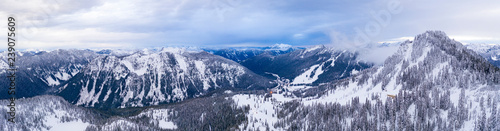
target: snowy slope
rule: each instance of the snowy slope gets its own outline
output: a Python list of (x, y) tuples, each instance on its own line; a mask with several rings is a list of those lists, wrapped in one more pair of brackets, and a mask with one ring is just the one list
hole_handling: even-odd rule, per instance
[(495, 66), (500, 67), (500, 45), (496, 44), (467, 44), (466, 47), (476, 52), (480, 55), (482, 56)]
[(355, 77), (338, 84), (332, 86), (337, 89), (328, 92), (324, 99), (343, 102), (357, 96), (362, 100), (369, 97), (374, 94), (381, 95), (395, 95), (402, 89), (408, 90), (419, 87), (427, 88), (438, 87), (443, 87), (447, 89), (455, 87), (473, 89), (480, 88), (476, 85), (487, 85), (491, 84), (495, 85), (499, 80), (498, 68), (494, 67), (474, 52), (463, 47), (460, 43), (450, 39), (442, 32), (431, 32), (431, 31), (417, 36), (414, 41), (408, 41), (402, 44), (397, 53), (387, 59), (383, 66), (370, 69), (363, 72)]
[(139, 115), (131, 117), (131, 118), (150, 117), (151, 117), (150, 121), (148, 122), (157, 124), (159, 128), (164, 129), (177, 129), (177, 126), (171, 120), (170, 121), (168, 116), (172, 114), (173, 112), (168, 109), (149, 109), (151, 110), (147, 110), (140, 113)]
[[(335, 83), (321, 85), (327, 89), (318, 96), (306, 98), (301, 98), (300, 106), (291, 108), (283, 108), (284, 112), (290, 112), (285, 116), (280, 118), (276, 126), (287, 129), (302, 130), (322, 130), (326, 129), (341, 130), (363, 130), (375, 128), (379, 130), (387, 129), (404, 130), (438, 130), (449, 129), (456, 130), (493, 129), (497, 119), (496, 115), (500, 112), (496, 105), (500, 102), (499, 90), (500, 74), (499, 69), (491, 64), (473, 51), (468, 49), (457, 42), (448, 38), (444, 32), (436, 31), (430, 31), (419, 35), (412, 41), (402, 43), (397, 53), (388, 58), (383, 66), (371, 68), (360, 72), (354, 76)], [(348, 112), (333, 115), (338, 112)], [(322, 120), (316, 117), (323, 117)]]
[(253, 94), (249, 95), (239, 94), (235, 94), (232, 98), (238, 106), (243, 107), (247, 106), (251, 108), (247, 114), (247, 123), (244, 123), (239, 126), (240, 129), (247, 130), (284, 130), (281, 128), (276, 128), (273, 126), (278, 120), (277, 111), (279, 111), (281, 104), (293, 100), (293, 98), (284, 97), (283, 94), (275, 94), (271, 97), (266, 98), (266, 96), (262, 95)]
[[(94, 124), (103, 118), (93, 111), (72, 105), (60, 97), (56, 96), (38, 96), (31, 98), (23, 99), (19, 99), (15, 101), (16, 107), (16, 124), (9, 122), (6, 115), (0, 115), (0, 122), (3, 126), (0, 126), (0, 130), (5, 130), (5, 131), (13, 129), (22, 130), (42, 130), (61, 131), (70, 129), (77, 131), (83, 131), (90, 125)], [(7, 114), (8, 109), (7, 104), (11, 101), (5, 100), (0, 100), (0, 113)]]

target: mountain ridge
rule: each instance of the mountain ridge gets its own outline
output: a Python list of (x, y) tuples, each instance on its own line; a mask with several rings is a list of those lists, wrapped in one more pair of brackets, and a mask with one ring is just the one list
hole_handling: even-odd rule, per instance
[(241, 64), (256, 73), (271, 78), (277, 77), (269, 74), (271, 73), (286, 79), (290, 80), (291, 84), (307, 84), (316, 85), (330, 81), (340, 80), (349, 76), (354, 72), (373, 66), (371, 63), (361, 61), (357, 59), (359, 53), (343, 50), (339, 50), (322, 45), (318, 45), (306, 49), (298, 50), (285, 54), (277, 56), (265, 53), (248, 59), (241, 62)]

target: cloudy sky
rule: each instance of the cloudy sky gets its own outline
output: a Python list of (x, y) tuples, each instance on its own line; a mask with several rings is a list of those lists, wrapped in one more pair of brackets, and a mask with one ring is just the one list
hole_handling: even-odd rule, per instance
[[(481, 0), (477, 1), (465, 0), (446, 1), (432, 0), (319, 0), (314, 1), (306, 0), (158, 0), (143, 0), (139, 3), (134, 0), (109, 0), (105, 1), (93, 0), (82, 1), (66, 0), (3, 0), (0, 6), (0, 18), (5, 21), (0, 23), (0, 29), (7, 30), (7, 17), (12, 16), (16, 18), (18, 38), (18, 48), (50, 49), (61, 48), (139, 48), (173, 46), (236, 47), (245, 46), (263, 46), (281, 43), (297, 46), (307, 46), (320, 44), (358, 46), (369, 43), (400, 41), (410, 38), (427, 30), (443, 30), (454, 39), (468, 43), (487, 43), (500, 44), (500, 2), (496, 0)], [(0, 35), (0, 39), (6, 39), (6, 35)], [(6, 46), (0, 47), (3, 51)]]

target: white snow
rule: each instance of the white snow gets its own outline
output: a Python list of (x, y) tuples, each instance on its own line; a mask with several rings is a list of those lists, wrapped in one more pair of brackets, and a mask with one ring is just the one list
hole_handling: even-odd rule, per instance
[(355, 74), (359, 73), (359, 71), (355, 69), (354, 68), (351, 72), (351, 75), (355, 75)]
[(68, 131), (69, 129), (73, 131), (85, 131), (86, 128), (90, 125), (89, 123), (85, 123), (79, 120), (78, 121), (74, 121), (70, 122), (60, 123), (54, 124), (50, 130), (51, 131)]
[(198, 71), (199, 71), (200, 75), (200, 77), (203, 81), (202, 80), (203, 86), (203, 90), (207, 90), (211, 87), (210, 86), (208, 83), (209, 80), (205, 78), (207, 73), (206, 72), (206, 66), (203, 61), (199, 60), (195, 60), (197, 61), (194, 61), (195, 66)]
[(473, 131), (475, 128), (474, 118), (473, 120), (465, 121), (463, 126), (461, 127), (464, 127), (459, 130), (461, 131)]
[(109, 96), (111, 93), (111, 89), (109, 89), (106, 94), (104, 98), (103, 97), (103, 101), (106, 101), (109, 97)]
[(55, 86), (60, 84), (59, 80), (55, 79), (57, 80), (55, 80), (51, 77), (50, 76), (46, 78), (46, 81), (49, 86)]
[(119, 120), (112, 121), (111, 123), (106, 123), (102, 128), (102, 130), (107, 130), (105, 131), (112, 130), (116, 130), (116, 127), (125, 126), (125, 125), (129, 127), (133, 127), (138, 125), (136, 124), (123, 119), (119, 119)]
[(488, 50), (489, 49), (497, 47), (499, 47), (500, 45), (496, 44), (492, 44), (480, 43), (470, 43), (465, 45), (463, 46), (465, 46), (469, 49), (474, 50), (476, 52), (487, 52)]
[(367, 86), (358, 86), (357, 83), (349, 83), (349, 85), (345, 87), (341, 87), (335, 90), (329, 92), (325, 95), (317, 99), (309, 99), (302, 102), (306, 105), (311, 105), (315, 103), (321, 103), (325, 104), (331, 102), (337, 102), (341, 104), (344, 104), (350, 102), (354, 97), (358, 97), (360, 101), (360, 102), (364, 103), (366, 98), (370, 98), (373, 94), (377, 94), (383, 97), (387, 97), (388, 93), (389, 94), (393, 95), (391, 91), (383, 91), (380, 86), (373, 87)]
[(206, 68), (205, 70), (206, 66), (203, 62), (204, 61), (196, 61), (194, 62), (196, 67), (196, 68), (199, 72), (203, 74), (204, 73), (205, 73)]
[(122, 60), (121, 63), (130, 71), (140, 76), (144, 75), (147, 71), (147, 66), (145, 66), (142, 68), (138, 69), (134, 68), (133, 64), (129, 61), (127, 60)]
[(160, 52), (169, 52), (175, 54), (179, 54), (186, 51), (186, 48), (169, 47), (164, 47), (166, 48), (162, 48)]
[(210, 86), (207, 79), (203, 80), (203, 88), (204, 90), (208, 90), (210, 87)]
[(132, 63), (128, 61), (125, 60), (120, 62), (129, 70), (134, 70)]
[(432, 77), (433, 75), (432, 79), (434, 79), (438, 77), (439, 77), (439, 72), (444, 71), (445, 67), (449, 65), (448, 62), (444, 62), (442, 63), (438, 63), (440, 64), (436, 65), (432, 72)]
[(150, 52), (148, 48), (145, 48), (141, 51), (145, 54), (150, 54)]
[[(98, 93), (94, 95), (93, 94), (93, 98), (91, 102), (92, 105), (91, 106), (93, 107), (95, 103), (99, 103), (100, 102), (99, 99), (100, 96), (103, 91), (102, 88), (103, 90), (104, 84), (105, 84), (107, 80), (106, 79), (98, 89), (100, 89)], [(94, 81), (93, 87), (94, 87), (93, 89), (97, 88), (96, 86), (96, 82), (98, 81)]]
[(88, 93), (90, 92), (88, 92), (88, 88), (89, 82), (88, 80), (85, 85), (86, 86), (83, 86), (79, 93), (80, 99), (79, 98), (76, 105), (82, 105), (87, 103), (91, 100), (88, 99), (91, 99), (90, 95), (93, 95), (89, 93), (93, 93), (93, 92)]
[(174, 54), (176, 60), (178, 65), (180, 68), (181, 69), (185, 72), (188, 71), (187, 68), (189, 66), (184, 57), (180, 55)]
[(318, 46), (314, 46), (310, 48), (308, 48), (303, 52), (305, 53), (319, 49), (323, 46), (321, 45), (316, 45)]
[(185, 90), (181, 89), (177, 87), (172, 90), (173, 96), (175, 98), (179, 98), (177, 99), (183, 100), (185, 96), (184, 97)]
[(125, 105), (129, 100), (129, 99), (133, 98), (133, 96), (134, 92), (130, 90), (126, 93), (126, 94), (124, 98), (123, 99), (122, 105)]
[(71, 129), (73, 131), (84, 131), (87, 127), (87, 126), (91, 124), (83, 122), (79, 119), (75, 121), (65, 122), (61, 122), (60, 118), (62, 117), (60, 116), (64, 116), (68, 113), (66, 111), (56, 110), (55, 109), (54, 114), (53, 114), (46, 116), (45, 115), (44, 123), (49, 127), (50, 127), (49, 131), (66, 131), (69, 129)]
[(56, 73), (54, 76), (59, 79), (62, 80), (69, 80), (71, 77), (72, 76), (67, 73), (63, 72), (62, 73), (58, 72), (60, 73)]
[[(274, 94), (266, 100), (263, 100), (266, 98), (262, 95), (257, 95), (240, 94), (232, 96), (232, 98), (240, 107), (248, 105), (250, 107), (249, 114), (247, 114), (248, 118), (248, 125), (247, 130), (254, 130), (258, 129), (261, 130), (265, 130), (266, 128), (265, 124), (268, 123), (270, 130), (284, 130), (279, 128), (277, 129), (273, 126), (278, 120), (277, 115), (274, 111), (274, 108), (279, 108), (279, 105), (285, 102), (292, 100), (291, 98), (287, 98), (280, 94)], [(245, 124), (244, 123), (238, 127), (242, 130)], [(251, 126), (254, 125), (254, 127)]]
[(315, 88), (313, 86), (299, 85), (291, 85), (283, 87), (289, 90), (289, 91), (304, 90), (311, 88)]
[(169, 115), (171, 115), (169, 110), (167, 109), (151, 109), (149, 110), (141, 112), (138, 116), (132, 116), (135, 117), (139, 118), (143, 116), (147, 116), (151, 118), (150, 122), (154, 121), (156, 121), (158, 122), (158, 126), (163, 129), (177, 129), (177, 125), (170, 120), (168, 118)]
[(80, 70), (73, 70), (69, 73), (71, 73), (71, 76), (75, 76), (79, 71)]
[(282, 44), (276, 44), (270, 47), (272, 49), (266, 49), (269, 50), (279, 50), (284, 51), (289, 49), (293, 46), (290, 45), (281, 43)]
[(140, 76), (145, 74), (146, 72), (147, 74), (147, 67), (143, 67), (145, 68), (139, 68), (141, 69), (134, 70), (134, 73), (138, 74)]
[[(317, 80), (319, 75), (323, 73), (323, 69), (322, 68), (323, 64), (320, 65), (318, 64), (310, 67), (310, 68), (300, 75), (294, 78), (294, 81), (293, 79), (292, 84), (310, 84)], [(315, 72), (314, 73), (314, 74), (311, 73)]]
[(330, 67), (334, 67), (335, 63), (335, 60), (342, 55), (342, 53), (346, 52), (346, 50), (343, 51), (343, 52), (335, 57), (331, 57), (328, 61), (327, 59), (327, 63), (329, 61), (331, 61)]
[(177, 127), (173, 122), (169, 121), (159, 121), (159, 127), (163, 129), (177, 129)]

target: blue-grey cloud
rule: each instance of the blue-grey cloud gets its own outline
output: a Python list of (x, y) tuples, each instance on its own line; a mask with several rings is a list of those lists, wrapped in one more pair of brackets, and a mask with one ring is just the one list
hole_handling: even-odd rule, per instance
[[(478, 1), (462, 1), (446, 2), (427, 0), (378, 0), (374, 1), (364, 0), (320, 0), (316, 1), (298, 0), (277, 0), (273, 1), (259, 0), (248, 1), (242, 0), (146, 0), (138, 2), (131, 0), (117, 0), (80, 2), (65, 0), (30, 0), (22, 3), (12, 0), (8, 0), (0, 6), (0, 17), (5, 18), (13, 13), (18, 18), (24, 29), (21, 48), (84, 48), (117, 47), (121, 48), (130, 47), (151, 47), (176, 45), (215, 46), (255, 45), (259, 46), (277, 43), (285, 43), (300, 46), (308, 45), (325, 44), (343, 47), (356, 48), (368, 43), (373, 43), (411, 36), (421, 33), (427, 30), (444, 30), (450, 35), (472, 42), (484, 41), (491, 42), (498, 42), (499, 30), (500, 11), (495, 7), (499, 7), (500, 3), (492, 0)], [(390, 12), (390, 19), (386, 24), (380, 23), (376, 17), (385, 11), (391, 10), (391, 4), (397, 2), (401, 11), (396, 13)], [(363, 44), (356, 44), (356, 39), (360, 30), (364, 32), (367, 26), (371, 34)], [(374, 24), (379, 24), (380, 28), (374, 28)], [(0, 28), (7, 28), (4, 24)]]

